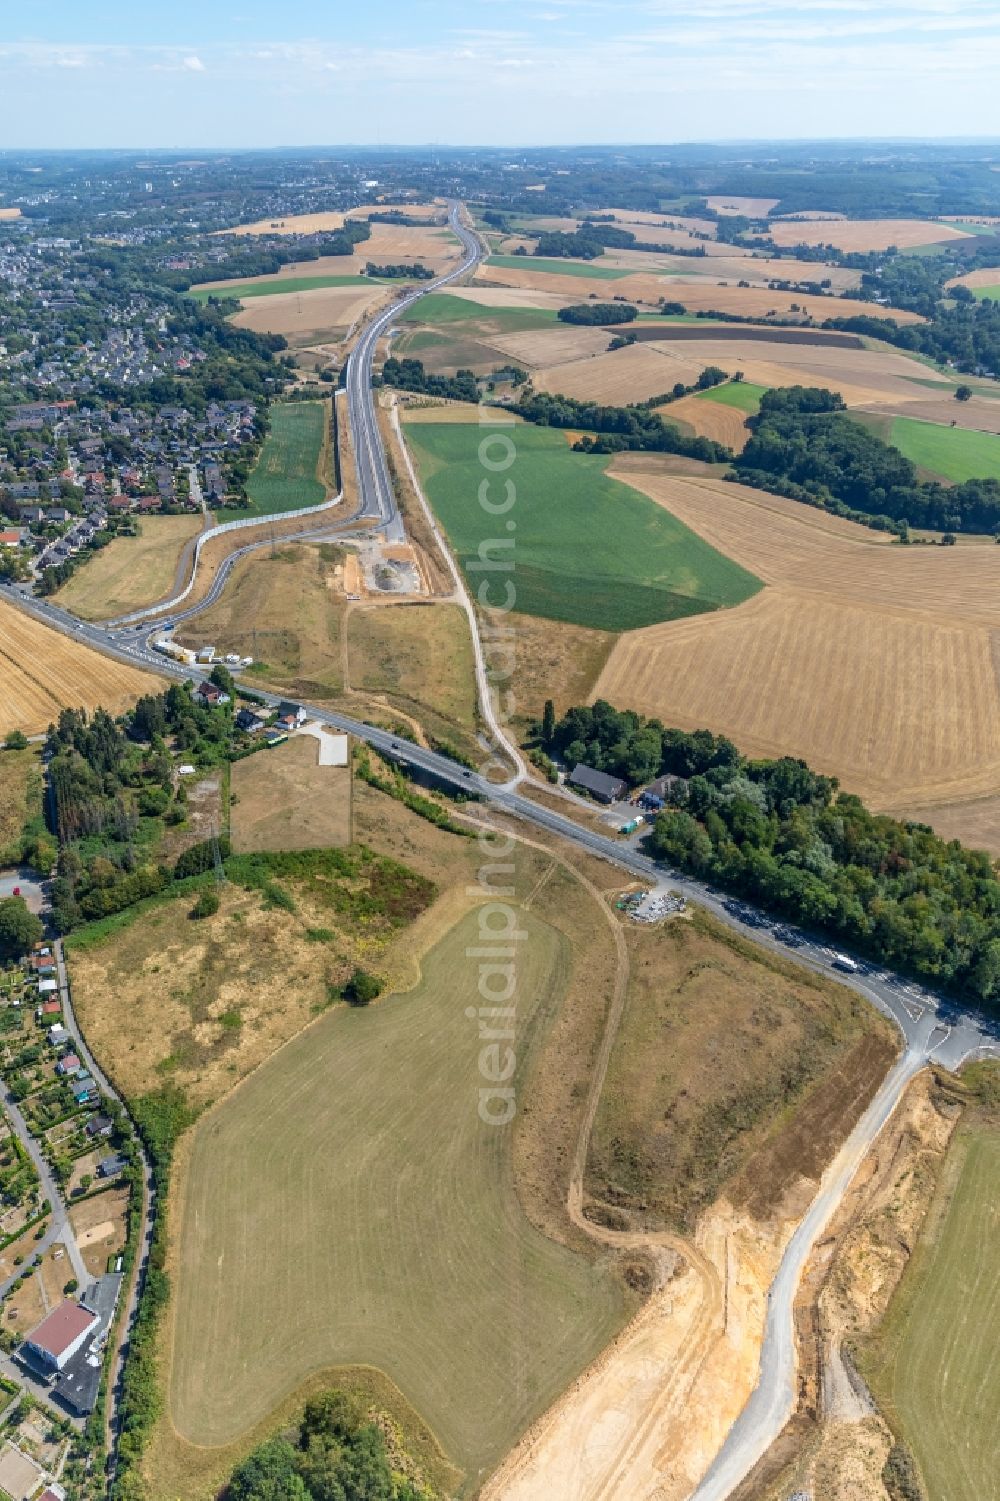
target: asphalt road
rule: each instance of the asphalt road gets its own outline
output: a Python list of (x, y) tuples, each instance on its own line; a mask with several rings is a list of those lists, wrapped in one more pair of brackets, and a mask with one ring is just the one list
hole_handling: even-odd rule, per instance
[(448, 285), (475, 268), (483, 254), (480, 240), (460, 222), (460, 204), (451, 202), (448, 214), (449, 226), (460, 240), (466, 253), (459, 265), (447, 274), (412, 291), (394, 302), (370, 322), (362, 333), (348, 361), (346, 382), (349, 422), (355, 445), (360, 501), (359, 517), (376, 518), (388, 541), (405, 542), (405, 533), (399, 515), (385, 451), (377, 425), (376, 406), (372, 396), (372, 369), (377, 344), (403, 312), (427, 293)]
[[(751, 906), (656, 863), (635, 846), (584, 826), (524, 795), (514, 786), (499, 787), (441, 755), (342, 714), (306, 704), (310, 715), (331, 728), (346, 731), (403, 764), (480, 798), (485, 805), (557, 835), (649, 883), (680, 892), (750, 940), (859, 991), (898, 1026), (905, 1043), (903, 1054), (825, 1177), (816, 1198), (787, 1249), (770, 1294), (758, 1385), (692, 1501), (722, 1501), (779, 1433), (795, 1403), (793, 1301), (804, 1263), (868, 1148), (890, 1116), (908, 1079), (930, 1060), (952, 1070), (971, 1057), (1000, 1054), (1000, 1028), (996, 1022), (890, 972), (857, 960), (854, 970), (841, 967), (836, 951), (822, 938), (792, 930)], [(371, 368), (376, 345), (402, 311), (423, 294), (471, 270), (481, 255), (479, 243), (458, 221), (458, 205), (451, 204), (448, 219), (469, 253), (452, 273), (393, 303), (365, 329), (348, 364), (347, 390), (358, 465), (359, 507), (352, 519), (371, 518), (390, 540), (403, 536), (371, 391)], [(168, 661), (147, 646), (148, 623), (118, 630), (82, 623), (47, 601), (26, 599), (21, 591), (7, 585), (0, 592), (57, 629), (121, 660), (176, 678), (201, 677), (198, 671)], [(203, 609), (221, 592), (229, 571), (227, 567), (216, 581), (208, 601), (170, 618), (176, 621)], [(277, 705), (279, 696), (260, 693), (265, 703)], [(265, 539), (235, 553), (233, 562)]]

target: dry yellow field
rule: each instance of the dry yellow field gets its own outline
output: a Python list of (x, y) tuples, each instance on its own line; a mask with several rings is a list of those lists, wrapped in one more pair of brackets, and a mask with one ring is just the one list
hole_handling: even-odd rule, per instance
[(231, 320), (236, 326), (285, 336), (292, 345), (315, 342), (340, 336), (369, 308), (386, 299), (389, 293), (385, 285), (378, 283), (316, 289), (299, 293), (286, 293), (252, 298)]
[(374, 203), (359, 206), (346, 212), (335, 211), (273, 217), (231, 227), (217, 232), (222, 235), (257, 236), (276, 234), (312, 234), (339, 229), (347, 219), (363, 218), (374, 212), (385, 212), (396, 207), (409, 216), (430, 219), (445, 215), (444, 203), (427, 203), (410, 203), (393, 205)]
[(735, 452), (742, 450), (750, 435), (746, 423), (746, 413), (724, 403), (692, 395), (656, 408), (657, 412), (668, 420), (679, 421), (689, 426), (696, 435), (710, 438), (727, 446)]
[(18, 207), (0, 207), (0, 220), (9, 220), (21, 217), (21, 209)]
[(521, 290), (503, 287), (492, 287), (477, 284), (471, 287), (449, 285), (447, 295), (488, 308), (524, 308), (557, 310), (567, 305), (568, 300), (565, 296), (539, 291)]
[(301, 850), (345, 846), (351, 843), (351, 767), (322, 766), (319, 762), (319, 742), (314, 736), (299, 733), (281, 745), (234, 762), (231, 772), (231, 786), (234, 803), (231, 815), (232, 848), (238, 853)]
[(813, 221), (809, 222), (773, 221), (769, 227), (769, 234), (774, 243), (782, 246), (830, 244), (846, 252), (860, 252), (882, 250), (894, 245), (901, 249), (967, 237), (963, 231), (934, 222), (915, 219), (874, 219), (870, 220)]
[(0, 737), (17, 728), (30, 735), (44, 731), (64, 707), (92, 709), (100, 704), (115, 714), (122, 712), (144, 693), (159, 691), (162, 685), (157, 677), (104, 656), (51, 629), (5, 603), (0, 603)]
[(995, 286), (1000, 282), (1000, 271), (995, 267), (982, 267), (953, 279), (946, 284), (947, 287), (962, 285), (971, 289)]
[[(962, 416), (951, 396), (948, 379), (898, 351), (843, 347), (817, 333), (815, 342), (794, 345), (777, 338), (765, 340), (732, 338), (660, 339), (642, 342), (606, 355), (568, 363), (553, 362), (535, 373), (535, 387), (582, 399), (638, 401), (670, 389), (675, 382), (691, 383), (707, 365), (717, 365), (730, 373), (740, 369), (748, 382), (772, 388), (800, 384), (826, 387), (839, 391), (849, 406), (912, 409), (910, 404), (949, 401), (957, 419)], [(943, 395), (936, 399), (926, 382), (939, 381)]]
[(1000, 551), (990, 543), (951, 549), (894, 547), (878, 535), (807, 508), (725, 482), (666, 474), (650, 455), (616, 460), (610, 472), (649, 495), (719, 549), (763, 578), (768, 587), (741, 607), (620, 637), (592, 695), (687, 728), (706, 727), (729, 735), (752, 754), (798, 754), (880, 807), (915, 809), (1000, 791)]
[[(743, 280), (748, 281), (752, 287), (767, 288), (771, 281), (812, 282), (829, 279), (834, 293), (844, 293), (856, 290), (860, 284), (861, 273), (845, 267), (823, 265), (820, 271), (815, 263), (790, 259), (782, 260), (759, 252), (754, 253), (714, 242), (701, 242), (707, 253), (705, 259), (655, 254), (636, 250), (609, 250), (603, 264), (632, 270), (637, 274), (668, 274), (675, 279), (670, 286), (706, 287), (726, 282), (736, 284)], [(802, 302), (802, 295), (784, 294), (792, 301)]]
[(85, 620), (109, 619), (158, 601), (172, 591), (179, 561), (186, 546), (201, 530), (203, 518), (199, 515), (145, 517), (138, 521), (138, 536), (117, 538), (76, 571), (54, 597), (57, 603)]
[[(592, 294), (605, 299), (612, 295), (655, 308), (661, 299), (681, 301), (689, 311), (716, 310), (761, 318), (772, 312), (791, 314), (793, 302), (800, 312), (819, 321), (831, 317), (869, 316), (893, 318), (900, 324), (924, 321), (916, 314), (850, 298), (817, 297), (801, 293), (773, 291), (765, 287), (722, 286), (708, 276), (686, 281), (642, 269), (611, 281), (599, 276), (563, 274), (534, 268), (526, 256), (524, 266), (484, 265), (476, 271), (473, 286), (482, 281), (490, 284), (556, 293), (572, 301), (581, 302)], [(631, 258), (628, 264), (649, 259), (640, 252), (621, 252)], [(681, 275), (692, 277), (690, 265), (681, 268)], [(606, 261), (610, 268), (617, 264), (613, 256)]]
[(606, 353), (613, 333), (606, 328), (558, 324), (553, 327), (494, 337), (491, 342), (495, 347), (523, 364), (536, 368), (591, 358)]
[(707, 206), (718, 214), (725, 216), (734, 216), (738, 215), (758, 218), (766, 216), (778, 203), (778, 199), (763, 197), (714, 195), (706, 197)]

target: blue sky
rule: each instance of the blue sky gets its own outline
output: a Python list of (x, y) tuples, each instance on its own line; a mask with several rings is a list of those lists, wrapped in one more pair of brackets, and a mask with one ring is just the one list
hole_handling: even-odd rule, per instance
[(1000, 7), (992, 0), (574, 0), (301, 0), (288, 5), (249, 0), (0, 0), (0, 147), (233, 146), (363, 143), (508, 144), (862, 136), (1000, 135), (995, 82), (1000, 74)]

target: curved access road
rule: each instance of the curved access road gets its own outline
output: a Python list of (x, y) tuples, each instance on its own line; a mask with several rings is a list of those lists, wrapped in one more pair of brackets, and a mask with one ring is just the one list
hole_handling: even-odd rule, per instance
[(928, 1063), (925, 1051), (908, 1047), (887, 1075), (872, 1102), (825, 1173), (819, 1191), (787, 1245), (768, 1295), (763, 1344), (755, 1388), (702, 1481), (691, 1494), (690, 1501), (724, 1501), (760, 1460), (791, 1418), (797, 1404), (797, 1373), (794, 1304), (807, 1259), (835, 1213), (869, 1150), (891, 1117), (909, 1081)]

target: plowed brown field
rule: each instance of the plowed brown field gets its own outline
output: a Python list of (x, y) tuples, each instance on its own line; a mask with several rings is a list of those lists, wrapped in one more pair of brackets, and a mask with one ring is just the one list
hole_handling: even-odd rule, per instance
[(800, 755), (881, 807), (917, 808), (1000, 791), (1000, 701), (994, 653), (1000, 640), (1000, 551), (990, 544), (952, 549), (894, 547), (863, 529), (733, 484), (664, 474), (651, 457), (636, 455), (616, 462), (611, 472), (655, 499), (727, 555), (757, 573), (771, 587), (737, 608), (628, 634), (619, 639), (593, 694), (687, 728), (707, 727), (727, 734), (750, 753)]
[(769, 225), (769, 234), (775, 244), (785, 246), (802, 244), (819, 245), (829, 244), (846, 252), (861, 252), (882, 250), (894, 245), (901, 249), (967, 237), (961, 230), (934, 222), (914, 219), (875, 219), (858, 221), (843, 220), (835, 222), (826, 221), (798, 222), (776, 221)]
[(104, 656), (55, 631), (6, 604), (0, 602), (0, 737), (17, 728), (30, 735), (44, 731), (64, 707), (91, 709), (101, 704), (115, 714), (123, 711), (144, 693), (158, 691), (163, 685), (158, 678)]

